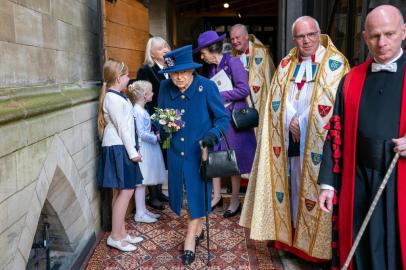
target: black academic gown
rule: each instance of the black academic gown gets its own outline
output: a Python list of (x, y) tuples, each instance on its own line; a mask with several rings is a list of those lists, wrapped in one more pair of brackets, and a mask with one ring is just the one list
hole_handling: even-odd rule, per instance
[[(405, 53), (397, 62), (397, 72), (393, 73), (385, 71), (377, 72), (372, 72), (369, 66), (359, 104), (358, 124), (356, 148), (356, 165), (354, 199), (353, 232), (353, 241), (357, 234), (394, 155), (392, 139), (399, 137), (400, 117), (404, 71), (406, 60)], [(395, 168), (379, 201), (353, 258), (353, 269), (360, 270), (389, 270), (402, 269), (402, 258), (400, 252), (397, 201), (397, 169)], [(327, 184), (332, 186), (338, 191), (338, 195), (345, 190), (340, 190), (341, 173), (333, 173), (334, 162), (333, 157), (333, 139), (325, 141), (323, 157), (319, 175), (319, 184)], [(345, 137), (344, 121), (344, 105), (343, 88), (344, 78), (339, 86), (333, 115), (341, 117), (341, 134)], [(338, 267), (337, 252), (333, 249), (333, 265)], [(337, 235), (333, 233), (333, 242), (337, 241)], [(338, 213), (336, 206), (333, 215)]]

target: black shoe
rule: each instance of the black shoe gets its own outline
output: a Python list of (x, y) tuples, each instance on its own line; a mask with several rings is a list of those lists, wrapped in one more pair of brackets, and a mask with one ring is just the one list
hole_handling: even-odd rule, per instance
[(219, 201), (215, 204), (210, 207), (213, 209), (215, 209), (217, 207), (222, 207), (223, 205), (223, 197), (221, 197)]
[(195, 252), (194, 252), (190, 250), (185, 250), (181, 258), (182, 258), (182, 264), (185, 265), (189, 265), (193, 263), (195, 259)]
[(240, 203), (237, 209), (233, 212), (229, 210), (226, 210), (223, 215), (224, 218), (229, 218), (234, 216), (239, 212), (241, 211), (241, 203)]
[(163, 204), (159, 199), (155, 198), (151, 198), (147, 200), (147, 205), (157, 210), (163, 210), (164, 208)]
[(195, 246), (196, 248), (199, 244), (201, 240), (202, 241), (204, 238), (204, 231), (203, 228), (200, 234), (200, 235), (197, 236), (196, 234), (195, 239)]
[(164, 193), (160, 193), (159, 192), (158, 197), (161, 202), (168, 202), (169, 201), (168, 196), (167, 197)]
[(149, 195), (149, 199), (147, 201), (147, 205), (148, 205), (153, 208), (159, 210), (163, 210), (164, 208), (163, 203), (159, 200), (158, 195), (158, 188), (155, 184), (154, 186), (148, 186)]
[(158, 199), (162, 202), (167, 202), (169, 201), (167, 196), (162, 192), (162, 184), (158, 184), (160, 185), (157, 185), (157, 195)]

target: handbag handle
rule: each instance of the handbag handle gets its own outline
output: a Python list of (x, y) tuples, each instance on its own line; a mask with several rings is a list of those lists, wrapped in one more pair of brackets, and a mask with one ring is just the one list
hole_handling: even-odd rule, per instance
[(220, 127), (217, 127), (220, 133), (222, 138), (223, 138), (225, 142), (228, 159), (231, 160), (231, 153), (228, 141), (223, 131)]
[[(249, 89), (249, 94), (252, 105), (253, 108), (256, 109), (255, 106), (251, 92), (251, 89)], [(228, 66), (228, 63), (227, 58), (224, 63), (224, 66)], [(235, 103), (236, 102), (232, 102), (233, 104), (232, 110), (234, 109)]]
[[(252, 105), (252, 107), (256, 110), (255, 106), (251, 92), (251, 90), (249, 90), (249, 95)], [(233, 105), (232, 110), (234, 109), (235, 105), (235, 101), (232, 102)]]
[(251, 91), (250, 89), (249, 94), (249, 95), (252, 105), (253, 108), (256, 109), (255, 106)]

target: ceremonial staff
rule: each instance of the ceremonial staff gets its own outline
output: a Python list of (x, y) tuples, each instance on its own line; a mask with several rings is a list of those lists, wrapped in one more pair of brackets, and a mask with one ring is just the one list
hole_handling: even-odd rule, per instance
[(207, 181), (208, 181), (206, 173), (206, 164), (208, 157), (208, 148), (206, 147), (201, 146), (202, 155), (201, 172), (201, 176), (202, 178), (205, 182), (205, 205), (206, 223), (206, 227), (207, 247), (207, 254), (208, 258), (207, 264), (210, 268), (210, 256), (209, 237), (209, 218), (208, 199), (208, 189), (207, 185), (208, 185)]

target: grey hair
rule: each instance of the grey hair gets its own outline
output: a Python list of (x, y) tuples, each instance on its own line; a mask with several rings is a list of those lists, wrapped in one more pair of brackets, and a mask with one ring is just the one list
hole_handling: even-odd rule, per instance
[(230, 30), (231, 33), (234, 29), (239, 29), (241, 32), (241, 34), (248, 34), (248, 30), (246, 26), (242, 24), (236, 24), (232, 26)]
[(128, 86), (128, 90), (132, 97), (133, 97), (132, 100), (134, 102), (143, 98), (146, 91), (151, 90), (152, 90), (152, 85), (149, 81), (139, 80), (134, 82)]
[(320, 29), (319, 24), (317, 21), (317, 20), (310, 16), (302, 16), (298, 18), (297, 18), (292, 25), (292, 36), (294, 36), (294, 30), (297, 24), (297, 23), (308, 20), (312, 20), (315, 24), (318, 32), (320, 33)]
[(145, 55), (144, 64), (150, 66), (150, 67), (154, 66), (155, 63), (152, 57), (151, 52), (152, 48), (157, 47), (167, 47), (170, 51), (170, 47), (166, 40), (161, 37), (157, 36), (155, 37), (151, 37), (148, 41), (146, 47)]

